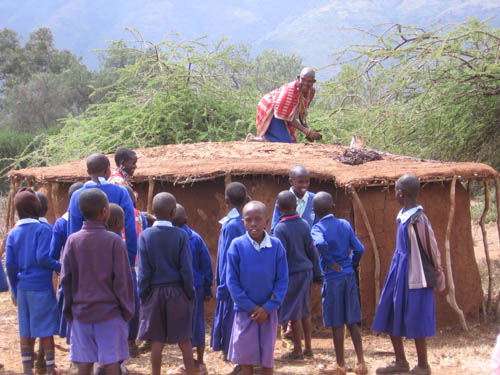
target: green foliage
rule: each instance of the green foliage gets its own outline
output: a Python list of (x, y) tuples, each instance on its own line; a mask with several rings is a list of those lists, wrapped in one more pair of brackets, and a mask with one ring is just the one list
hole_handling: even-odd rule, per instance
[[(3, 193), (8, 190), (8, 185), (7, 178), (2, 174), (12, 163), (16, 161), (23, 152), (32, 142), (35, 136), (30, 133), (20, 133), (13, 131), (0, 130), (0, 192)], [(23, 162), (16, 165), (19, 168), (25, 167)], [(31, 151), (35, 150), (32, 147)]]

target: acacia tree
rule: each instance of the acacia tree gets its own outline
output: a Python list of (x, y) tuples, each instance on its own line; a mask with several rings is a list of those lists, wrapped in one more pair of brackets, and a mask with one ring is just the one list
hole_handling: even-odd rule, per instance
[(328, 115), (316, 114), (316, 121), (321, 123), (329, 140), (347, 141), (351, 134), (365, 135), (372, 146), (391, 151), (425, 157), (452, 160), (469, 160), (486, 161), (500, 168), (500, 100), (500, 29), (494, 29), (489, 25), (473, 19), (464, 24), (435, 26), (429, 30), (396, 24), (389, 25), (381, 32), (361, 31), (373, 39), (373, 44), (351, 46), (339, 54), (336, 63), (343, 67), (336, 79), (324, 84), (319, 107), (328, 110)]

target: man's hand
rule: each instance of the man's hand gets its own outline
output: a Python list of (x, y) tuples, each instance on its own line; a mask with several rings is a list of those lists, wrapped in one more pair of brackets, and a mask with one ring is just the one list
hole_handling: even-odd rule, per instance
[(323, 139), (322, 138), (322, 136), (319, 131), (311, 130), (306, 134), (306, 139), (311, 142), (312, 142)]
[(268, 314), (264, 308), (260, 306), (256, 306), (252, 312), (251, 316), (252, 320), (256, 321), (258, 323), (262, 323), (266, 322), (268, 318)]
[(327, 270), (330, 269), (338, 272), (343, 270), (343, 268), (340, 264), (334, 263), (333, 265), (326, 267), (325, 268), (325, 272), (329, 271)]
[(17, 307), (17, 298), (13, 295), (11, 295), (11, 298), (13, 305)]

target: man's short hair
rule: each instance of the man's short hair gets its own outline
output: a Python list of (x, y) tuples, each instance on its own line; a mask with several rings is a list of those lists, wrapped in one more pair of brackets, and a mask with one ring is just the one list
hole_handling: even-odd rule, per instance
[(136, 157), (136, 155), (135, 151), (129, 148), (124, 147), (120, 147), (115, 151), (114, 158), (116, 166), (119, 167), (123, 161), (124, 162), (125, 162), (135, 157)]
[(109, 204), (108, 199), (105, 193), (101, 190), (97, 188), (92, 188), (84, 190), (79, 196), (78, 199), (78, 203), (80, 210), (81, 214), (88, 220), (93, 220), (97, 217), (104, 207), (105, 207)]
[(239, 182), (233, 182), (229, 184), (228, 184), (225, 191), (225, 195), (232, 205), (237, 206), (241, 206), (246, 202), (247, 192), (245, 185)]

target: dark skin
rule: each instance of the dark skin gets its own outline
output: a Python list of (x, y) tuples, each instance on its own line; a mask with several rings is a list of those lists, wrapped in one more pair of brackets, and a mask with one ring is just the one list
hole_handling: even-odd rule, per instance
[(291, 169), (289, 176), (289, 183), (291, 186), (294, 193), (298, 198), (302, 198), (306, 192), (309, 188), (310, 184), (310, 176), (308, 170), (300, 166), (296, 166)]
[(128, 175), (133, 176), (134, 173), (137, 167), (137, 164), (138, 158), (134, 152), (127, 161), (123, 161), (121, 162), (119, 167), (125, 171)]
[[(313, 199), (313, 205), (315, 213), (319, 219), (333, 213), (334, 207), (333, 197), (328, 193), (319, 191)], [(333, 341), (335, 350), (337, 366), (341, 367), (345, 367), (344, 338), (344, 326), (339, 327), (332, 327)], [(364, 365), (365, 363), (360, 328), (359, 324), (355, 324), (346, 325), (350, 333), (355, 351), (357, 356), (358, 364)], [(329, 267), (337, 272), (343, 270), (340, 264), (336, 263)]]
[[(174, 195), (164, 192), (163, 192), (156, 195), (153, 200), (153, 211), (157, 219), (157, 220), (172, 221), (176, 213), (176, 201)], [(192, 349), (191, 340), (187, 338), (187, 340), (177, 343), (182, 353), (185, 370), (187, 375), (195, 375), (195, 367)], [(151, 353), (152, 375), (161, 375), (161, 367), (162, 353), (165, 343), (157, 341), (152, 341), (151, 348)]]
[(102, 178), (108, 179), (111, 174), (111, 170), (110, 163), (108, 159), (105, 155), (100, 153), (90, 155), (87, 159), (87, 171), (91, 180), (97, 184), (100, 184), (99, 177), (104, 177)]
[[(242, 213), (244, 225), (250, 236), (256, 242), (261, 243), (265, 236), (265, 230), (268, 220), (266, 207), (263, 203), (256, 201), (252, 201), (245, 205)], [(251, 313), (251, 319), (259, 323), (263, 323), (267, 321), (269, 315), (262, 306), (256, 306)], [(244, 375), (253, 375), (253, 366), (245, 365), (241, 365), (242, 373)], [(273, 375), (273, 368), (262, 367), (264, 375)]]

